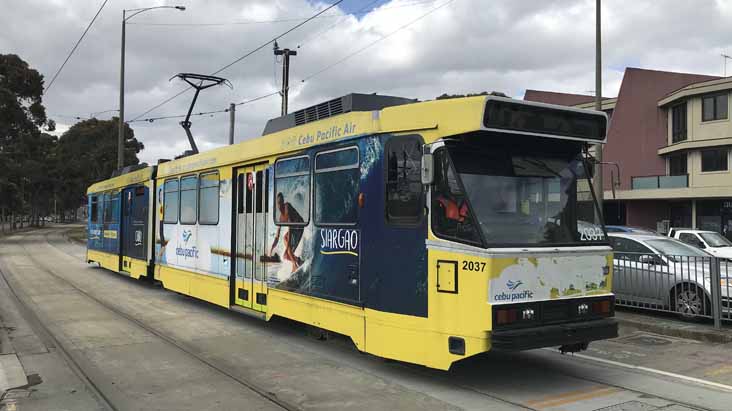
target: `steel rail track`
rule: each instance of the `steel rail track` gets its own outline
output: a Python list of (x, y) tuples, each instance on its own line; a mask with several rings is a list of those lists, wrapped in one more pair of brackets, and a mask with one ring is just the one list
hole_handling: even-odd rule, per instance
[(7, 287), (19, 310), (21, 315), (47, 347), (51, 346), (55, 348), (72, 371), (84, 384), (98, 403), (103, 407), (109, 410), (115, 411), (119, 410), (113, 403), (94, 382), (90, 376), (86, 373), (76, 360), (69, 352), (65, 345), (60, 342), (26, 301), (26, 299), (21, 297), (22, 291), (19, 291), (17, 286), (11, 283), (16, 281), (11, 281), (5, 273), (0, 263), (0, 277)]
[[(702, 411), (706, 411), (706, 408), (702, 408), (695, 404), (646, 392), (630, 387), (615, 383), (608, 382), (595, 378), (588, 378), (587, 376), (561, 370), (555, 368), (555, 373), (568, 377), (591, 382), (609, 387), (616, 388), (642, 395), (648, 395), (696, 410)], [(486, 392), (478, 388), (462, 383), (451, 381), (447, 381), (443, 379), (443, 382), (454, 387), (469, 391), (488, 398), (506, 403), (510, 405), (523, 408), (527, 410), (538, 411), (526, 405), (502, 398), (494, 394)], [(43, 237), (49, 245), (59, 251), (73, 258), (79, 258), (55, 245), (47, 238), (53, 233), (46, 233)], [(424, 371), (412, 367), (408, 367), (414, 374), (427, 375)], [(73, 244), (70, 240), (69, 243)]]
[[(19, 244), (24, 252), (35, 265), (45, 273), (67, 284), (75, 290), (98, 304), (159, 338), (189, 356), (204, 364), (220, 374), (251, 390), (265, 399), (285, 410), (291, 411), (300, 410), (300, 408), (279, 398), (273, 393), (247, 380), (236, 375), (224, 365), (215, 363), (199, 354), (182, 342), (163, 333), (110, 304), (85, 291), (72, 281), (52, 271), (45, 263), (41, 261), (28, 250), (21, 240)], [(43, 234), (44, 238), (49, 245), (69, 256), (77, 258), (52, 245), (48, 238), (48, 234)], [(99, 390), (98, 387), (94, 386), (108, 403), (111, 409), (117, 410)], [(44, 324), (44, 328), (54, 340), (57, 341)], [(87, 376), (86, 380), (93, 384)], [(73, 362), (83, 372), (75, 361)]]

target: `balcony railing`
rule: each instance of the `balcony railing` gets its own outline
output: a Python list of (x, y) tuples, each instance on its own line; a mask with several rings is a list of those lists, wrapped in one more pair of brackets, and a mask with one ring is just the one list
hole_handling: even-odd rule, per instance
[(688, 174), (685, 175), (665, 176), (654, 176), (632, 177), (632, 189), (663, 189), (684, 188), (688, 187)]

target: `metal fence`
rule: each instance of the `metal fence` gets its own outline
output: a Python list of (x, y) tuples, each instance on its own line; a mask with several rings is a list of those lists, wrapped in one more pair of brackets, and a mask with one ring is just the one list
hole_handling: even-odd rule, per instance
[(614, 256), (613, 285), (617, 305), (659, 311), (675, 313), (685, 318), (706, 318), (714, 320), (715, 327), (720, 328), (722, 321), (732, 321), (732, 314), (730, 310), (732, 290), (732, 262), (710, 256), (704, 257), (615, 252)]

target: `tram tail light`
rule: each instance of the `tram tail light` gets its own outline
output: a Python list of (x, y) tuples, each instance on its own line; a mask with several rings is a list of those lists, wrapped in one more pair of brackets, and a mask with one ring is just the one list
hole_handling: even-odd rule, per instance
[(514, 308), (512, 309), (499, 309), (496, 314), (496, 319), (497, 325), (502, 325), (514, 323), (518, 320), (518, 310)]
[(610, 312), (610, 301), (608, 300), (603, 300), (601, 301), (597, 301), (592, 303), (592, 312), (595, 314), (609, 314)]

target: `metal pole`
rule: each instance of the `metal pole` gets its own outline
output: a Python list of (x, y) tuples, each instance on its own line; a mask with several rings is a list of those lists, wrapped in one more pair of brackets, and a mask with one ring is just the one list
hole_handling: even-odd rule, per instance
[(288, 87), (289, 79), (289, 60), (290, 52), (289, 48), (284, 50), (283, 69), (282, 92), (282, 110), (281, 115), (283, 116), (287, 115), (288, 111), (288, 93), (289, 85)]
[(710, 279), (711, 303), (712, 304), (711, 311), (714, 323), (714, 328), (719, 329), (721, 328), (722, 305), (721, 298), (721, 259), (712, 256), (710, 263), (711, 267)]
[(233, 145), (234, 143), (235, 118), (235, 107), (236, 107), (234, 103), (230, 103), (229, 112), (230, 116), (229, 117), (230, 121), (229, 134), (229, 145)]
[[(602, 69), (601, 46), (601, 0), (596, 0), (596, 69), (595, 102), (595, 109), (602, 112)], [(600, 143), (595, 146), (595, 155), (597, 162), (595, 167), (594, 180), (594, 186), (595, 194), (598, 204), (598, 209), (596, 219), (597, 223), (603, 223), (603, 213), (604, 193), (602, 164), (603, 158), (603, 147)]]
[(283, 69), (282, 90), (280, 93), (282, 97), (282, 102), (281, 115), (283, 116), (287, 115), (288, 109), (289, 76), (289, 66), (290, 56), (296, 56), (298, 52), (286, 48), (286, 49), (281, 50), (275, 41), (274, 48), (274, 55), (283, 55)]
[(126, 13), (123, 9), (122, 29), (121, 34), (121, 48), (120, 69), (119, 114), (118, 144), (117, 163), (117, 168), (120, 169), (124, 166), (124, 135), (125, 131), (124, 114), (124, 90), (125, 56), (125, 24)]

